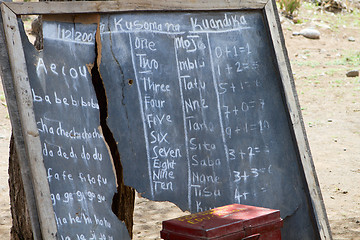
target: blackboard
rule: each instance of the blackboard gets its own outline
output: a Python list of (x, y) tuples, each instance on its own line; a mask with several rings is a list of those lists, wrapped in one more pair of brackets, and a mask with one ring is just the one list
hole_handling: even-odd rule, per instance
[[(260, 10), (235, 12), (179, 13), (124, 14), (103, 16), (100, 25), (102, 41), (100, 71), (106, 90), (109, 108), (108, 124), (116, 139), (125, 171), (125, 184), (132, 186), (149, 199), (174, 202), (184, 210), (197, 212), (232, 203), (248, 204), (278, 209), (286, 220), (283, 235), (284, 239), (316, 239), (320, 236), (312, 226), (313, 216), (308, 215), (311, 207), (306, 198), (307, 187), (303, 184), (296, 146), (292, 135), (291, 124), (287, 111), (277, 65), (265, 21)], [(295, 225), (307, 231), (294, 231)]]
[[(50, 187), (50, 197), (53, 206), (58, 232), (58, 238), (62, 240), (73, 239), (130, 239), (126, 228), (117, 218), (111, 209), (112, 199), (116, 190), (116, 181), (109, 152), (101, 132), (100, 123), (99, 106), (92, 81), (91, 68), (95, 58), (95, 32), (98, 24), (89, 24), (43, 21), (43, 38), (44, 46), (42, 52), (37, 52), (31, 44), (24, 44), (25, 54), (30, 81), (31, 91), (34, 106), (36, 123), (40, 136), (46, 172), (46, 177)], [(69, 33), (75, 36), (71, 41), (65, 38)], [(78, 42), (76, 36), (81, 35)]]
[[(182, 209), (197, 212), (232, 203), (239, 203), (279, 209), (284, 220), (283, 239), (327, 239), (331, 238), (318, 184), (304, 133), (290, 70), (278, 21), (274, 15), (274, 1), (259, 1), (253, 4), (243, 2), (243, 9), (232, 3), (228, 6), (206, 6), (199, 3), (180, 5), (169, 3), (168, 11), (162, 11), (163, 5), (118, 6), (118, 11), (104, 11), (91, 21), (65, 21), (60, 19), (44, 21), (44, 50), (37, 52), (22, 33), (27, 72), (30, 81), (29, 90), (33, 104), (35, 122), (40, 138), (40, 150), (44, 160), (45, 178), (49, 184), (49, 191), (58, 237), (62, 239), (86, 239), (106, 237), (106, 239), (128, 239), (127, 230), (111, 211), (111, 200), (117, 188), (110, 153), (100, 127), (100, 108), (92, 80), (91, 70), (97, 63), (107, 103), (107, 124), (116, 142), (123, 169), (125, 184), (134, 188), (145, 197), (157, 201), (171, 201)], [(53, 12), (64, 13), (62, 5), (54, 5)], [(92, 5), (89, 3), (78, 12), (90, 11)]]

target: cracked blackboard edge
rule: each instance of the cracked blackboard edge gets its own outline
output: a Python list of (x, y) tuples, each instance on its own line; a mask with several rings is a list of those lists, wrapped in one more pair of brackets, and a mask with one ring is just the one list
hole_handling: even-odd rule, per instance
[(108, 100), (105, 88), (99, 67), (101, 63), (101, 51), (102, 45), (99, 28), (100, 22), (100, 18), (98, 18), (98, 25), (95, 40), (95, 57), (93, 66), (91, 68), (91, 74), (92, 82), (96, 95), (99, 106), (100, 122), (100, 126), (104, 139), (109, 151), (114, 170), (117, 186), (117, 191), (113, 197), (111, 206), (114, 213), (126, 226), (130, 237), (132, 238), (133, 215), (135, 199), (135, 190), (132, 188), (124, 184), (123, 172), (124, 170), (120, 160), (120, 156), (115, 138), (107, 123), (108, 113)]

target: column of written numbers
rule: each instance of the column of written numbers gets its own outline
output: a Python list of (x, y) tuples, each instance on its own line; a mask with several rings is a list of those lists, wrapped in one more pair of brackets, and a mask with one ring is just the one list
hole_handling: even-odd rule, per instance
[[(232, 195), (233, 201), (239, 203), (245, 203), (254, 199), (258, 195), (266, 191), (266, 186), (260, 181), (262, 175), (267, 174), (271, 171), (271, 165), (267, 163), (265, 166), (260, 162), (269, 155), (269, 149), (266, 143), (256, 139), (264, 139), (258, 136), (269, 130), (270, 125), (266, 118), (265, 112), (266, 102), (259, 93), (262, 89), (262, 79), (258, 78), (253, 78), (252, 72), (260, 70), (259, 64), (260, 60), (253, 52), (249, 43), (242, 38), (243, 31), (251, 31), (251, 28), (241, 28), (228, 31), (221, 34), (221, 38), (229, 39), (226, 44), (217, 44), (216, 38), (220, 35), (211, 33), (209, 39), (211, 48), (214, 76), (220, 98), (220, 106), (226, 145), (230, 168), (230, 180), (234, 187)], [(259, 183), (264, 185), (259, 187)]]
[(211, 67), (208, 42), (206, 34), (188, 33), (175, 38), (175, 43), (174, 41), (177, 60), (178, 74), (178, 78), (181, 89), (184, 119), (186, 145), (188, 161), (188, 195), (189, 207), (192, 212), (198, 212), (216, 207), (224, 202), (223, 197), (227, 195), (224, 180), (221, 173), (227, 164), (225, 160), (224, 147), (222, 141), (217, 137), (221, 135), (219, 115), (217, 113), (217, 101), (213, 101), (216, 94), (212, 81), (212, 74), (209, 70)]

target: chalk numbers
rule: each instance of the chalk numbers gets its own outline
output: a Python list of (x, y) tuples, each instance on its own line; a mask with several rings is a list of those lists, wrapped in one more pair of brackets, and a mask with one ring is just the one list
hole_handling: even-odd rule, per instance
[[(230, 167), (231, 182), (234, 187), (232, 190), (233, 201), (237, 203), (243, 203), (255, 198), (259, 193), (266, 192), (266, 188), (262, 187), (261, 183), (272, 173), (270, 163), (263, 167), (264, 159), (269, 159), (270, 149), (266, 142), (252, 142), (252, 145), (247, 145), (241, 144), (242, 139), (254, 136), (266, 136), (267, 132), (271, 129), (272, 125), (266, 114), (266, 109), (269, 104), (263, 96), (249, 95), (253, 92), (262, 91), (263, 85), (262, 80), (256, 77), (252, 78), (246, 77), (242, 77), (245, 73), (260, 70), (259, 62), (254, 58), (254, 54), (249, 43), (241, 44), (237, 43), (232, 45), (215, 46), (213, 49), (213, 71), (217, 81), (218, 92), (220, 99), (220, 107), (223, 124), (223, 130), (225, 137), (226, 154)], [(256, 180), (256, 188), (252, 187)]]
[(243, 45), (234, 45), (216, 46), (214, 50), (215, 60), (220, 63), (216, 65), (216, 72), (218, 76), (228, 76), (232, 74), (241, 73), (247, 70), (259, 70), (259, 62), (252, 60), (251, 56), (252, 54), (249, 43), (247, 43)]
[(215, 49), (215, 54), (216, 58), (235, 58), (240, 57), (244, 55), (250, 55), (251, 53), (250, 48), (248, 43), (243, 46), (235, 46), (237, 45), (229, 46), (216, 46)]
[(261, 146), (263, 147), (257, 146), (250, 146), (246, 147), (241, 147), (234, 149), (232, 148), (228, 148), (227, 150), (227, 154), (228, 158), (230, 161), (239, 160), (243, 160), (248, 162), (253, 160), (257, 157), (264, 157), (268, 155), (269, 155), (270, 151), (268, 146)]
[(58, 34), (58, 39), (60, 39), (64, 41), (70, 41), (86, 43), (90, 43), (94, 42), (95, 38), (95, 32), (84, 32), (78, 31), (73, 28), (69, 29), (62, 28), (61, 24), (60, 26), (59, 24), (57, 28)]
[(269, 167), (261, 168), (251, 168), (247, 170), (233, 171), (233, 182), (236, 183), (245, 182), (249, 179), (253, 178), (257, 178), (262, 175), (264, 174), (271, 173), (271, 165), (267, 166)]
[[(261, 185), (255, 189), (249, 186), (255, 181), (262, 182), (268, 174), (272, 174), (270, 165), (263, 167), (255, 167), (263, 164), (263, 159), (267, 159), (271, 149), (266, 144), (253, 142), (253, 145), (243, 145), (238, 142), (241, 139), (253, 136), (260, 136), (267, 133), (271, 128), (271, 122), (266, 116), (266, 110), (268, 103), (263, 97), (249, 96), (248, 93), (258, 89), (264, 88), (261, 79), (257, 78), (242, 77), (245, 72), (254, 71), (259, 71), (260, 67), (259, 63), (253, 56), (254, 54), (249, 43), (241, 44), (237, 43), (232, 45), (214, 46), (213, 51), (214, 68), (213, 70), (217, 80), (218, 93), (220, 97), (220, 108), (223, 119), (223, 131), (225, 136), (226, 152), (231, 171), (231, 181), (234, 186), (233, 192), (234, 202), (241, 203), (251, 199), (255, 198), (258, 193), (266, 191)], [(232, 101), (233, 96), (237, 98), (236, 101)]]

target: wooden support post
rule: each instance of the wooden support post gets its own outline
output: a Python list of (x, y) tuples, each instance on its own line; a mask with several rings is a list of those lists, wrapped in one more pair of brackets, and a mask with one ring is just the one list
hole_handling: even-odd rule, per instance
[(32, 178), (32, 182), (38, 213), (42, 236), (43, 239), (56, 239), (56, 234), (57, 230), (51, 201), (49, 186), (46, 177), (46, 173), (43, 161), (40, 140), (34, 116), (32, 99), (24, 53), (23, 51), (17, 18), (14, 12), (9, 9), (5, 4), (1, 4), (1, 8), (3, 19), (4, 30), (6, 34), (6, 40), (9, 57), (11, 65), (12, 76), (14, 80), (14, 91), (16, 95), (17, 105), (19, 112), (22, 134), (25, 144), (25, 150), (28, 157), (30, 170)]
[(283, 85), (287, 105), (292, 123), (301, 161), (307, 184), (312, 206), (314, 211), (321, 239), (326, 240), (332, 239), (331, 233), (323, 200), (312, 157), (310, 153), (307, 149), (310, 149), (305, 130), (299, 104), (293, 78), (289, 59), (287, 53), (284, 39), (280, 27), (280, 20), (276, 18), (277, 12), (276, 4), (275, 0), (270, 0), (265, 7), (265, 11), (276, 56)]

